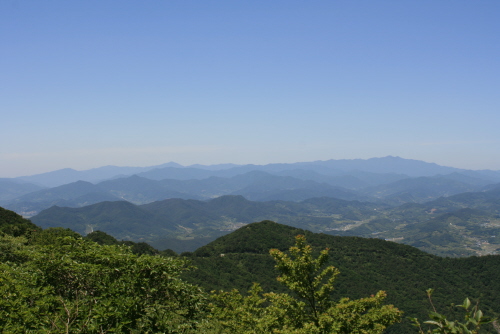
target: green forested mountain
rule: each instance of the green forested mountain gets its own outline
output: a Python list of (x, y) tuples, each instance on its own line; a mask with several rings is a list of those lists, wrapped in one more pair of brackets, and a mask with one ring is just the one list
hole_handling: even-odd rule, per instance
[(0, 234), (4, 233), (13, 236), (28, 235), (32, 232), (36, 232), (42, 229), (28, 220), (23, 218), (14, 212), (0, 207)]
[[(437, 307), (452, 312), (447, 306), (454, 302), (460, 302), (468, 296), (478, 298), (484, 310), (491, 314), (500, 314), (500, 255), (492, 256), (460, 258), (443, 258), (426, 253), (412, 247), (378, 239), (368, 239), (356, 237), (340, 237), (314, 233), (268, 221), (247, 225), (196, 250), (190, 257), (198, 269), (185, 274), (186, 280), (200, 285), (209, 290), (235, 288), (245, 291), (249, 289), (253, 282), (258, 282), (268, 291), (283, 291), (283, 287), (276, 281), (277, 272), (274, 267), (274, 262), (269, 253), (269, 249), (274, 248), (286, 251), (294, 242), (294, 237), (298, 234), (303, 234), (316, 252), (325, 248), (330, 248), (330, 263), (340, 270), (333, 295), (335, 299), (343, 297), (359, 298), (384, 289), (388, 294), (387, 301), (405, 312), (405, 316), (424, 318), (429, 305), (425, 293), (426, 288), (435, 288), (434, 301)], [(390, 327), (389, 333), (408, 333), (413, 332), (408, 320), (402, 324)]]

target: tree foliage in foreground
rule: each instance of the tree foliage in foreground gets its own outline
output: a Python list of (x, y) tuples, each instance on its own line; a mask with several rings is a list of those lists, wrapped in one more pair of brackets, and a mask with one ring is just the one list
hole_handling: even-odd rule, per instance
[(224, 332), (249, 333), (356, 333), (382, 333), (386, 327), (400, 320), (402, 312), (390, 305), (381, 305), (386, 295), (383, 291), (369, 297), (355, 300), (344, 298), (337, 302), (332, 301), (330, 297), (338, 270), (332, 266), (323, 268), (328, 256), (328, 250), (322, 251), (318, 258), (313, 258), (311, 246), (307, 245), (304, 236), (298, 235), (295, 246), (291, 247), (288, 254), (275, 249), (269, 251), (276, 262), (276, 267), (282, 273), (277, 279), (289, 288), (294, 294), (274, 293), (264, 293), (258, 284), (254, 285), (247, 296), (243, 296), (236, 290), (229, 292), (217, 292), (212, 295), (214, 299), (212, 316), (219, 320)]
[(444, 334), (479, 334), (482, 326), (489, 323), (493, 323), (495, 330), (500, 333), (500, 329), (498, 324), (495, 319), (484, 316), (482, 311), (478, 308), (478, 303), (472, 307), (469, 298), (465, 299), (462, 305), (458, 305), (458, 307), (464, 309), (465, 313), (463, 322), (449, 320), (446, 316), (439, 313), (437, 311), (432, 300), (433, 289), (427, 289), (427, 295), (433, 310), (429, 314), (430, 320), (423, 322), (426, 324), (433, 326), (433, 328), (426, 331), (422, 328), (422, 325), (416, 317), (411, 319), (416, 327), (419, 329), (419, 334), (433, 333)]
[(4, 333), (177, 333), (196, 326), (197, 322), (204, 316), (205, 296), (200, 289), (181, 280), (178, 275), (187, 267), (184, 259), (153, 256), (136, 256), (127, 246), (103, 246), (79, 238), (67, 237), (58, 237), (50, 244), (41, 244), (28, 245), (26, 239), (22, 237), (5, 236), (0, 238), (0, 293), (3, 297), (0, 301), (0, 327)]
[[(101, 233), (94, 236), (96, 240), (81, 237), (69, 229), (57, 228), (42, 230), (11, 212), (0, 210), (0, 306), (0, 328), (3, 333), (219, 333), (289, 333), (293, 334), (360, 333), (382, 333), (386, 327), (400, 320), (402, 312), (390, 305), (382, 305), (386, 294), (382, 291), (369, 297), (356, 299), (343, 298), (336, 302), (332, 298), (333, 286), (338, 270), (332, 266), (325, 267), (329, 250), (322, 251), (317, 258), (313, 257), (311, 248), (302, 236), (297, 236), (295, 245), (286, 252), (274, 249), (270, 252), (280, 273), (278, 280), (292, 293), (263, 293), (263, 289), (256, 283), (246, 296), (235, 290), (207, 295), (198, 287), (180, 279), (180, 274), (191, 266), (181, 257), (165, 257), (151, 254), (149, 247), (138, 247), (113, 240)], [(431, 313), (432, 320), (426, 323), (437, 326), (434, 333), (475, 333), (478, 325), (487, 322), (477, 307), (472, 309), (465, 303), (466, 319), (464, 323), (449, 321), (437, 312)], [(465, 326), (469, 332), (455, 330)]]

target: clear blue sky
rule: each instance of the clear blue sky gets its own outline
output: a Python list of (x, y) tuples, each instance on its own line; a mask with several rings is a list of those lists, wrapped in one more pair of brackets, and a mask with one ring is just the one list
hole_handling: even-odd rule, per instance
[(500, 1), (420, 0), (416, 1), (338, 1), (208, 0), (106, 1), (1, 0), (0, 5), (0, 178), (28, 175), (69, 167), (80, 170), (106, 165), (147, 166), (173, 161), (183, 164), (250, 163), (258, 164), (336, 159), (367, 158), (391, 155), (469, 169), (500, 169)]

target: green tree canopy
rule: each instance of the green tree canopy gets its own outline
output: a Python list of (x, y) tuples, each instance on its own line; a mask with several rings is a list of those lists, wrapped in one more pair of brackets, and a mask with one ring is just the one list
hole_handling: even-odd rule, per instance
[(102, 246), (92, 242), (70, 236), (57, 237), (51, 244), (36, 244), (28, 245), (26, 238), (6, 236), (0, 238), (0, 244), (2, 260), (0, 274), (0, 292), (3, 297), (0, 301), (0, 327), (3, 333), (21, 333), (25, 332), (42, 333), (52, 332), (57, 333), (176, 333), (195, 327), (197, 322), (203, 317), (206, 304), (204, 293), (197, 287), (182, 281), (179, 277), (180, 273), (189, 267), (185, 259), (154, 256), (140, 256), (133, 254), (128, 246)]
[(243, 296), (237, 291), (213, 293), (213, 316), (219, 320), (219, 325), (223, 332), (250, 333), (316, 333), (320, 334), (333, 333), (382, 333), (386, 327), (400, 320), (402, 312), (390, 305), (381, 305), (385, 297), (385, 292), (381, 291), (369, 297), (355, 300), (344, 298), (337, 302), (333, 301), (330, 296), (338, 270), (332, 266), (323, 268), (328, 256), (328, 249), (322, 251), (317, 259), (312, 256), (312, 248), (307, 244), (304, 236), (300, 235), (296, 237), (295, 246), (291, 247), (287, 253), (274, 249), (270, 252), (276, 262), (276, 266), (280, 273), (278, 280), (292, 290), (295, 296), (287, 294), (269, 293), (262, 294), (262, 290), (258, 284), (254, 285), (247, 296)]

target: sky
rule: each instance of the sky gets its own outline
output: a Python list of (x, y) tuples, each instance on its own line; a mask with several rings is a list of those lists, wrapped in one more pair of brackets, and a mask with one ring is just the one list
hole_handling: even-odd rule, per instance
[(1, 0), (0, 8), (0, 177), (13, 177), (36, 174), (64, 168), (83, 170), (107, 165), (126, 166), (150, 166), (173, 161), (184, 165), (229, 163), (256, 164), (395, 156), (426, 161), (459, 168), (500, 170), (500, 2), (496, 0), (471, 1), (455, 0), (376, 1), (356, 0), (276, 0), (163, 0), (133, 1)]

